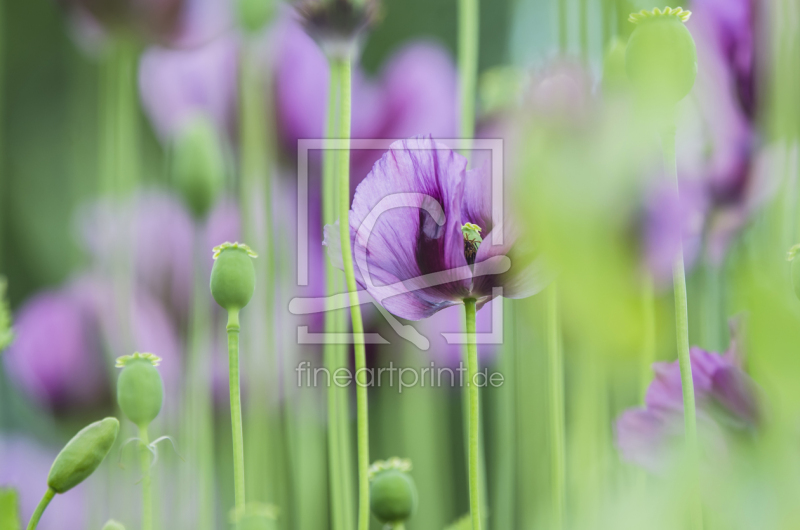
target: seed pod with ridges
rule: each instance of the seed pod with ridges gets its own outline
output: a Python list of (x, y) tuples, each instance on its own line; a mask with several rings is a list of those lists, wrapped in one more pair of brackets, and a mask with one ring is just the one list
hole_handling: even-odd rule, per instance
[(689, 17), (691, 13), (680, 8), (667, 8), (663, 10), (657, 9), (632, 14), (629, 20), (638, 25), (630, 37), (626, 51), (626, 71), (639, 98), (649, 103), (664, 106), (672, 106), (687, 96), (693, 87), (697, 73), (697, 54), (694, 39), (684, 23)]
[(255, 289), (255, 268), (252, 261), (257, 255), (245, 244), (227, 242), (213, 249), (215, 262), (212, 268), (210, 286), (212, 295), (217, 303), (228, 311), (237, 311), (246, 306), (252, 297)]
[(225, 163), (221, 139), (213, 122), (205, 116), (197, 115), (183, 127), (174, 144), (173, 171), (177, 187), (193, 215), (197, 218), (205, 217), (213, 205), (223, 185), (225, 173)]
[(47, 483), (53, 491), (60, 494), (64, 493), (80, 483), (91, 475), (105, 458), (116, 440), (120, 424), (116, 418), (110, 417), (89, 425), (76, 434), (57, 456), (50, 470)]
[(109, 519), (105, 524), (102, 529), (103, 530), (125, 530), (125, 529), (124, 525), (117, 521), (112, 519)]
[(376, 519), (382, 523), (391, 525), (405, 522), (415, 512), (418, 501), (418, 496), (415, 484), (408, 472), (410, 468), (410, 461), (394, 458), (384, 462), (376, 462), (370, 469), (370, 508)]
[(157, 416), (162, 408), (163, 400), (163, 382), (157, 367), (161, 359), (153, 354), (142, 354), (137, 352), (132, 355), (117, 358), (117, 367), (123, 368), (118, 379), (117, 388), (117, 397), (120, 408), (127, 418), (141, 428), (146, 428)]

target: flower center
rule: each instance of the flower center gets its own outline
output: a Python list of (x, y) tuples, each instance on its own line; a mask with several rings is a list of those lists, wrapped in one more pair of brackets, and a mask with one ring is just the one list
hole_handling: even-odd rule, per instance
[(460, 228), (464, 237), (464, 251), (466, 259), (469, 265), (474, 265), (476, 255), (482, 241), (480, 233), (483, 230), (478, 225), (471, 223), (466, 223)]

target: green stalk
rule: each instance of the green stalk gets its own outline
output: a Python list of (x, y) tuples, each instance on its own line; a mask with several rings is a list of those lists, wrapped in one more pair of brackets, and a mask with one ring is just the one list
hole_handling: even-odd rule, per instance
[(245, 500), (244, 454), (241, 403), (239, 365), (239, 335), (240, 327), (238, 310), (229, 310), (228, 315), (227, 331), (229, 363), (229, 378), (231, 413), (233, 451), (234, 463), (234, 484), (235, 506), (237, 517), (244, 513)]
[[(350, 472), (349, 440), (347, 440), (348, 420), (348, 393), (346, 388), (341, 388), (333, 383), (327, 388), (329, 480), (332, 499), (331, 510), (334, 530), (347, 530), (353, 528), (353, 504), (351, 484), (348, 479)], [(322, 184), (323, 192), (322, 215), (323, 225), (334, 224), (337, 217), (336, 198), (336, 150), (326, 149), (323, 153), (323, 169)], [(338, 90), (340, 82), (340, 71), (333, 62), (330, 71), (329, 93), (325, 137), (334, 138), (338, 126), (337, 113)], [(341, 367), (346, 366), (346, 352), (339, 344), (327, 343), (323, 346), (325, 368), (332, 374)], [(336, 269), (326, 259), (325, 279), (327, 296), (337, 293), (340, 284)], [(338, 332), (342, 329), (338, 312), (327, 308), (324, 317), (325, 331), (326, 335)]]
[(140, 466), (143, 477), (141, 481), (142, 485), (142, 530), (153, 530), (153, 508), (150, 467), (150, 456), (147, 448), (149, 441), (147, 426), (139, 426), (139, 435), (142, 445), (140, 449)]
[(514, 457), (517, 446), (517, 431), (515, 423), (516, 405), (514, 398), (516, 375), (514, 368), (517, 352), (514, 331), (516, 308), (514, 302), (505, 298), (500, 301), (503, 305), (504, 321), (504, 343), (499, 361), (498, 370), (504, 377), (503, 385), (493, 392), (497, 397), (495, 406), (496, 428), (491, 430), (494, 436), (495, 456), (494, 460), (497, 464), (491, 518), (495, 528), (516, 528), (514, 495), (515, 489), (514, 477), (517, 471)]
[(562, 54), (566, 53), (568, 46), (568, 23), (567, 0), (558, 0), (558, 26), (559, 50)]
[(461, 98), (461, 124), (460, 129), (461, 137), (465, 139), (473, 139), (475, 128), (475, 112), (479, 43), (479, 0), (459, 0), (458, 39), (459, 86)]
[(589, 16), (587, 0), (579, 0), (579, 10), (580, 16), (579, 20), (580, 32), (580, 42), (581, 56), (584, 61), (588, 63), (589, 57)]
[(478, 371), (478, 361), (476, 337), (476, 299), (466, 299), (464, 303), (465, 307), (465, 318), (467, 341), (466, 351), (468, 380), (466, 384), (468, 389), (469, 407), (468, 465), (470, 510), (473, 530), (480, 530), (482, 526), (482, 509), (480, 471), (481, 467), (480, 442), (479, 387), (474, 384), (476, 375)]
[(564, 377), (563, 358), (561, 348), (561, 332), (560, 328), (557, 285), (553, 283), (547, 290), (547, 319), (550, 409), (551, 459), (552, 467), (551, 474), (553, 528), (557, 530), (563, 528), (564, 522), (566, 498), (565, 432), (564, 405)]
[(48, 488), (40, 502), (37, 506), (30, 520), (28, 525), (27, 530), (35, 530), (43, 513), (55, 495), (55, 491), (50, 488)]
[(646, 392), (652, 378), (652, 365), (655, 361), (656, 355), (655, 291), (652, 277), (647, 277), (644, 281), (642, 297), (644, 326), (643, 333), (643, 351), (640, 376), (640, 389), (642, 400), (644, 400)]
[[(702, 504), (698, 495), (699, 491), (698, 477), (696, 476), (698, 455), (697, 431), (695, 397), (690, 358), (690, 350), (687, 293), (682, 245), (673, 265), (673, 279), (676, 331), (684, 410), (685, 433), (687, 449), (690, 460), (690, 466), (693, 472), (690, 496), (693, 504), (691, 517), (693, 522), (693, 527), (697, 530), (703, 529), (702, 512)], [(676, 130), (674, 124), (667, 127), (662, 136), (662, 146), (664, 158), (665, 170), (675, 188), (679, 192), (675, 146)]]
[(357, 420), (358, 487), (359, 492), (358, 523), (358, 530), (369, 530), (369, 479), (368, 475), (369, 463), (368, 399), (366, 383), (366, 361), (362, 319), (357, 290), (351, 246), (349, 223), (350, 193), (349, 145), (351, 122), (351, 58), (333, 59), (340, 71), (339, 108), (340, 112), (338, 137), (347, 144), (337, 158), (337, 170), (339, 190), (340, 234), (344, 268), (351, 309), (352, 327), (355, 345)]

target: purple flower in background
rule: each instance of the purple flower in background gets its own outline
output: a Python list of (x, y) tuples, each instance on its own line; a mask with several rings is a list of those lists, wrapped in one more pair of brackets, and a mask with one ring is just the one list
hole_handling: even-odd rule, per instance
[[(494, 288), (503, 288), (502, 295), (513, 299), (533, 295), (544, 286), (543, 276), (538, 266), (516, 241), (518, 234), (508, 221), (493, 218), (491, 206), (491, 178), (486, 166), (468, 171), (466, 158), (431, 139), (418, 137), (394, 143), (356, 190), (350, 217), (350, 230), (357, 282), (394, 315), (411, 320), (426, 318), (447, 307), (463, 303), (463, 299), (474, 298), (480, 307), (496, 296)], [(325, 244), (331, 259), (341, 267), (341, 244), (338, 227), (327, 226), (325, 232)], [(502, 232), (503, 244), (493, 245), (494, 230)]]
[[(690, 354), (697, 407), (698, 426), (702, 438), (712, 448), (709, 455), (725, 454), (727, 433), (744, 432), (757, 428), (762, 420), (756, 385), (742, 369), (741, 361), (734, 339), (726, 354), (718, 354), (693, 347)], [(671, 363), (662, 362), (654, 364), (655, 377), (646, 394), (644, 407), (628, 410), (619, 417), (616, 423), (616, 443), (623, 459), (641, 466), (653, 472), (662, 472), (666, 470), (683, 439), (684, 428), (682, 388), (678, 360)]]
[(211, 119), (219, 131), (231, 133), (234, 129), (237, 97), (238, 43), (233, 36), (216, 39), (197, 47), (186, 49), (174, 49), (151, 47), (143, 54), (139, 69), (139, 87), (143, 106), (162, 142), (168, 143), (175, 138), (192, 118), (199, 114)]
[(101, 397), (108, 391), (101, 343), (95, 316), (74, 292), (65, 289), (40, 293), (27, 301), (18, 312), (15, 323), (16, 340), (4, 355), (3, 360), (12, 380), (28, 394), (41, 403), (56, 409), (89, 404)]
[[(47, 487), (47, 479), (51, 465), (58, 452), (41, 447), (35, 440), (18, 436), (0, 436), (0, 487), (10, 487), (17, 490), (20, 503), (20, 515), (23, 522), (29, 520)], [(39, 522), (38, 530), (81, 530), (86, 528), (88, 523), (86, 519), (87, 508), (86, 485), (82, 483), (64, 495), (57, 495), (53, 500)]]
[[(359, 103), (353, 107), (352, 137), (356, 139), (397, 139), (426, 134), (441, 138), (450, 138), (456, 135), (456, 103), (452, 96), (456, 91), (457, 74), (452, 60), (442, 47), (434, 43), (419, 42), (407, 45), (389, 58), (382, 72), (376, 80), (367, 79), (358, 69), (353, 73), (353, 100)], [(276, 41), (275, 92), (279, 131), (284, 147), (295, 153), (298, 139), (317, 139), (323, 137), (326, 110), (329, 73), (328, 62), (319, 47), (296, 22), (287, 18), (278, 25)], [(360, 182), (381, 154), (376, 150), (354, 150), (351, 155), (352, 163), (351, 175), (354, 183)]]

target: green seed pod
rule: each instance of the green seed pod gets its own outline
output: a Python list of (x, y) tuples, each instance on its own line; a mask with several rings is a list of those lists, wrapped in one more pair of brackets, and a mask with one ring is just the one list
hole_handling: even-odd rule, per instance
[(118, 358), (116, 366), (123, 368), (118, 379), (117, 388), (117, 395), (118, 403), (123, 413), (135, 424), (141, 428), (145, 428), (156, 418), (160, 411), (163, 403), (163, 382), (160, 374), (156, 367), (160, 363), (161, 359), (153, 354), (136, 352), (132, 355), (125, 356)]
[(115, 442), (119, 429), (119, 421), (115, 418), (109, 417), (89, 425), (76, 434), (57, 456), (50, 470), (47, 483), (50, 489), (59, 494), (66, 492), (90, 476), (97, 468), (104, 459)]
[(210, 287), (212, 295), (217, 303), (229, 312), (239, 310), (246, 306), (252, 297), (255, 289), (255, 268), (251, 259), (258, 256), (245, 244), (227, 242), (213, 249), (215, 262), (211, 274)]
[(622, 40), (618, 38), (614, 38), (609, 45), (605, 53), (603, 63), (603, 69), (602, 86), (605, 93), (618, 93), (627, 90), (630, 86), (628, 80), (626, 70), (626, 43)]
[(418, 501), (418, 496), (415, 484), (408, 472), (411, 466), (409, 461), (394, 458), (384, 462), (376, 462), (370, 469), (370, 507), (375, 518), (383, 524), (396, 524), (405, 522), (415, 512)]
[(124, 525), (117, 521), (112, 519), (110, 519), (104, 525), (102, 530), (125, 530), (125, 529)]
[(629, 40), (626, 51), (626, 71), (639, 97), (648, 103), (669, 106), (676, 104), (689, 94), (694, 84), (697, 73), (697, 55), (695, 43), (691, 34), (684, 24), (691, 14), (681, 8), (665, 8), (664, 10), (643, 11), (631, 15), (629, 20), (637, 25)]
[(274, 11), (273, 0), (237, 0), (237, 10), (240, 26), (250, 33), (256, 33), (263, 29), (272, 17)]
[(225, 175), (225, 161), (222, 146), (222, 141), (213, 122), (205, 116), (197, 115), (185, 125), (174, 144), (173, 169), (176, 184), (188, 207), (196, 218), (204, 218), (213, 205), (222, 187)]

